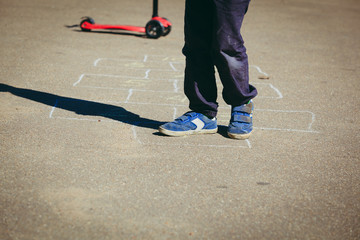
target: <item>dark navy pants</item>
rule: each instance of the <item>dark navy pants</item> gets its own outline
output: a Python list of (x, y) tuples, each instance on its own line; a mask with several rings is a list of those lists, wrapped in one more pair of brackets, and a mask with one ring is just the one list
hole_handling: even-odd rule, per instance
[(248, 59), (240, 31), (244, 16), (248, 8), (250, 0), (186, 0), (185, 17), (185, 44), (183, 49), (183, 53), (186, 57), (186, 61), (184, 91), (190, 102), (190, 109), (194, 111), (202, 113), (209, 117), (216, 117), (218, 107), (217, 98), (217, 88), (215, 78), (214, 66), (216, 66), (218, 72), (223, 86), (223, 98), (226, 103), (232, 106), (238, 106), (246, 103), (257, 95), (257, 90), (249, 84)]

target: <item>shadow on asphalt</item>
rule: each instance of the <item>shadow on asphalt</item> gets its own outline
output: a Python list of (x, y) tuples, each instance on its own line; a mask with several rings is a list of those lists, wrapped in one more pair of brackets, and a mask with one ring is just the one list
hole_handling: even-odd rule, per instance
[[(79, 30), (74, 30), (72, 31), (86, 33), (90, 33), (107, 34), (122, 35), (133, 36), (143, 38), (147, 38), (147, 36), (145, 34), (137, 33), (128, 32), (119, 30), (120, 31), (104, 31), (106, 30), (102, 31), (96, 30), (94, 32), (94, 30), (87, 32)], [(149, 39), (151, 39), (150, 37)]]
[(223, 125), (218, 125), (218, 134), (222, 135), (224, 138), (230, 138), (228, 135), (227, 131), (228, 127)]
[(151, 119), (143, 118), (136, 114), (128, 111), (122, 107), (101, 103), (79, 99), (61, 96), (49, 93), (28, 89), (18, 88), (14, 87), (4, 84), (0, 83), (0, 92), (8, 92), (16, 96), (20, 97), (44, 104), (53, 107), (73, 112), (80, 115), (91, 116), (96, 116), (103, 117), (128, 124), (146, 128), (154, 129), (158, 129), (159, 126), (165, 123), (165, 122), (156, 121)]

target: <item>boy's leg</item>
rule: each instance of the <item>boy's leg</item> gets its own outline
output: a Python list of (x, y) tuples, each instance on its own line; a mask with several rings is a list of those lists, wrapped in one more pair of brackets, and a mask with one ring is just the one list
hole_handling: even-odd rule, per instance
[(216, 33), (213, 46), (214, 52), (214, 60), (223, 84), (223, 97), (226, 103), (232, 106), (239, 106), (247, 103), (257, 95), (257, 91), (253, 86), (249, 85), (248, 59), (244, 45), (244, 42), (240, 32), (244, 16), (248, 8), (250, 0), (214, 0), (216, 12), (215, 21), (215, 31)]
[(210, 118), (216, 117), (218, 105), (216, 101), (217, 97), (217, 90), (214, 71), (214, 64), (211, 56), (213, 32), (214, 4), (212, 0), (186, 0), (185, 15), (185, 44), (183, 49), (183, 53), (186, 57), (185, 77), (184, 86), (184, 91), (190, 102), (190, 109), (196, 112), (201, 113)]

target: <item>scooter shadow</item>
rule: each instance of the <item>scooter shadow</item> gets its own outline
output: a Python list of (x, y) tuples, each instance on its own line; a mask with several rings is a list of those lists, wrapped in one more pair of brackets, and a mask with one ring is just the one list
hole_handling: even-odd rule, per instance
[(148, 37), (144, 34), (141, 34), (129, 32), (124, 31), (120, 30), (116, 31), (104, 31), (94, 30), (87, 32), (79, 30), (73, 30), (73, 31), (86, 33), (90, 33), (105, 34), (121, 35), (128, 36), (132, 36), (142, 38), (146, 38)]
[(131, 112), (122, 107), (113, 105), (90, 101), (74, 98), (66, 97), (49, 93), (28, 89), (14, 87), (12, 86), (0, 83), (0, 92), (8, 92), (16, 96), (24, 98), (29, 100), (47, 105), (53, 107), (73, 112), (79, 115), (90, 116), (95, 116), (102, 117), (110, 119), (139, 127), (147, 128), (157, 130), (159, 126), (166, 122), (163, 122), (141, 117), (137, 114)]

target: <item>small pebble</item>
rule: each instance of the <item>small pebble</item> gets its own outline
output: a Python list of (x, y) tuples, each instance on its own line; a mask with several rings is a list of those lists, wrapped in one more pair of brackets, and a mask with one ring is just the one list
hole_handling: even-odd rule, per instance
[(258, 76), (258, 79), (270, 79), (270, 76), (265, 75), (262, 75)]

